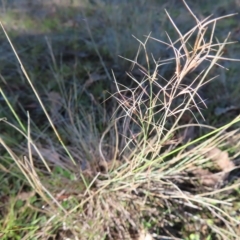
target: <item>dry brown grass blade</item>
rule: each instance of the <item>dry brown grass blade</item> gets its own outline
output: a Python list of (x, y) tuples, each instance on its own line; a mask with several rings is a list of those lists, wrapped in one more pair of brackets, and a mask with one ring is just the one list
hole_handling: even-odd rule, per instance
[(59, 134), (50, 117), (38, 93), (29, 77), (27, 72), (18, 55), (17, 52), (10, 39), (1, 21), (0, 20), (0, 24), (5, 35), (16, 57), (18, 62), (20, 65), (21, 69), (29, 84), (37, 99), (40, 105), (46, 116), (48, 121), (52, 128), (59, 141), (62, 146), (73, 163), (76, 164), (75, 160), (73, 159), (71, 154), (68, 150), (62, 139)]

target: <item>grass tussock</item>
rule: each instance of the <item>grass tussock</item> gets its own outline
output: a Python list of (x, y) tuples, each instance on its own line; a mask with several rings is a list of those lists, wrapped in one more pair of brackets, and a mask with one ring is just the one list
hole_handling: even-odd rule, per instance
[[(36, 129), (28, 113), (27, 123), (23, 123), (1, 89), (1, 93), (18, 124), (14, 125), (2, 118), (0, 123), (12, 128), (23, 137), (24, 141), (19, 143), (18, 148), (10, 148), (4, 139), (0, 138), (1, 146), (20, 171), (19, 175), (24, 176), (21, 181), (23, 191), (19, 192), (18, 197), (9, 204), (9, 209), (5, 208), (5, 220), (0, 223), (4, 239), (18, 236), (22, 239), (204, 239), (237, 239), (240, 234), (239, 203), (239, 182), (236, 173), (239, 151), (239, 132), (234, 127), (240, 120), (239, 115), (223, 127), (215, 128), (200, 123), (205, 119), (202, 109), (207, 107), (201, 91), (207, 83), (215, 79), (214, 72), (217, 68), (224, 68), (223, 61), (234, 61), (223, 56), (225, 46), (233, 43), (228, 40), (229, 36), (221, 43), (214, 34), (218, 23), (234, 14), (216, 18), (208, 17), (200, 21), (184, 1), (186, 9), (192, 16), (196, 26), (186, 32), (182, 32), (166, 10), (166, 16), (178, 35), (178, 40), (173, 39), (166, 33), (168, 43), (148, 35), (143, 42), (137, 38), (139, 50), (134, 60), (129, 60), (135, 70), (139, 71), (140, 80), (131, 72), (127, 73), (133, 83), (131, 88), (122, 84), (113, 76), (117, 91), (110, 100), (106, 98), (103, 104), (98, 104), (90, 93), (83, 87), (80, 92), (76, 84), (68, 91), (64, 88), (64, 84), (60, 82), (61, 95), (51, 92), (49, 103), (50, 109), (41, 99), (3, 26), (4, 32), (16, 56), (22, 70), (48, 121), (45, 131), (33, 132), (32, 126)], [(167, 59), (156, 59), (148, 52), (148, 41), (154, 41), (165, 46), (175, 57)], [(88, 95), (89, 112), (79, 104), (79, 94), (86, 91)], [(158, 72), (167, 64), (174, 66), (171, 76), (167, 79)], [(20, 213), (28, 212), (27, 221), (21, 215), (15, 216), (13, 209), (17, 209)], [(140, 54), (145, 56), (145, 65), (137, 61)], [(49, 42), (49, 49), (54, 66), (54, 56)], [(52, 73), (57, 73), (56, 65)], [(3, 163), (0, 169), (6, 169)], [(26, 192), (28, 196), (23, 196), (22, 192)], [(18, 222), (19, 218), (25, 225)]]

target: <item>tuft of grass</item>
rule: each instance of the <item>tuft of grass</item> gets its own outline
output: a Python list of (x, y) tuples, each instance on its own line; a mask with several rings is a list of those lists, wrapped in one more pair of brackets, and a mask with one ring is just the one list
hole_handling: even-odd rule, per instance
[[(166, 10), (166, 16), (179, 38), (175, 40), (166, 32), (168, 43), (148, 35), (145, 40), (136, 38), (140, 46), (135, 60), (128, 59), (143, 77), (139, 80), (131, 72), (127, 74), (133, 82), (133, 87), (120, 84), (114, 76), (117, 92), (112, 95), (112, 100), (104, 99), (104, 104), (99, 104), (86, 86), (80, 86), (74, 80), (73, 87), (67, 88), (61, 75), (50, 42), (46, 40), (52, 62), (52, 72), (58, 82), (61, 95), (56, 92), (51, 92), (49, 108), (44, 103), (22, 63), (7, 33), (2, 25), (5, 34), (20, 65), (22, 72), (42, 109), (48, 122), (46, 128), (33, 133), (31, 115), (27, 112), (27, 122), (23, 123), (2, 90), (2, 95), (18, 124), (15, 125), (5, 119), (1, 119), (1, 124), (9, 126), (25, 139), (17, 148), (11, 148), (1, 136), (0, 141), (2, 147), (27, 181), (26, 189), (19, 189), (18, 197), (2, 208), (5, 213), (0, 225), (4, 238), (35, 239), (139, 239), (143, 237), (179, 239), (237, 239), (239, 235), (239, 181), (228, 181), (229, 172), (236, 168), (231, 164), (239, 155), (239, 148), (233, 148), (239, 137), (238, 130), (231, 130), (240, 120), (239, 116), (223, 126), (213, 129), (200, 123), (204, 116), (202, 108), (207, 106), (199, 91), (203, 86), (214, 79), (211, 75), (217, 68), (224, 68), (222, 61), (236, 61), (223, 56), (225, 46), (233, 42), (228, 41), (229, 36), (222, 42), (215, 38), (215, 31), (217, 22), (234, 14), (216, 18), (198, 19), (189, 6), (183, 1), (188, 11), (196, 23), (194, 27), (183, 34)], [(155, 41), (164, 45), (172, 52), (173, 58), (157, 59), (149, 53), (147, 46), (149, 41)], [(167, 79), (161, 74), (162, 67), (169, 64), (174, 66), (171, 76)], [(86, 112), (85, 108), (79, 104), (80, 94), (86, 94), (91, 112)], [(92, 37), (92, 42), (106, 74), (108, 70), (98, 50), (96, 43)], [(207, 134), (202, 135), (193, 133), (203, 128), (207, 128)], [(220, 162), (211, 152), (225, 157), (224, 162)], [(145, 57), (144, 64), (138, 60), (141, 53)], [(198, 72), (194, 78), (188, 79), (192, 72)], [(226, 156), (227, 149), (234, 149), (232, 153)], [(195, 129), (191, 134), (189, 129)]]

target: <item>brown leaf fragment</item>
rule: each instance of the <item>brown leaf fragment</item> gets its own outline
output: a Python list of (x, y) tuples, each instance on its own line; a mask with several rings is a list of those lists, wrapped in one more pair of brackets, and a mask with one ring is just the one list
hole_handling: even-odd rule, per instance
[(221, 182), (222, 182), (224, 173), (219, 173), (215, 174), (210, 172), (209, 170), (200, 168), (196, 168), (192, 173), (196, 176), (195, 177), (199, 179), (200, 183), (204, 186), (209, 187), (213, 187), (217, 184)]
[(50, 103), (50, 115), (53, 122), (56, 122), (58, 120), (59, 116), (59, 112), (63, 105), (63, 101), (61, 100), (63, 100), (60, 94), (56, 92), (53, 91), (48, 93), (48, 99)]
[(233, 162), (229, 159), (229, 156), (227, 152), (226, 151), (222, 151), (216, 147), (213, 148), (205, 154), (205, 156), (213, 161), (214, 164), (215, 162), (216, 167), (217, 167), (222, 171), (227, 172), (231, 171), (234, 167), (234, 166)]
[(28, 200), (36, 194), (36, 192), (34, 191), (29, 192), (23, 191), (21, 192), (19, 192), (17, 196), (18, 199), (24, 201)]
[(234, 164), (230, 159), (228, 153), (225, 151), (221, 151), (218, 147), (214, 147), (208, 151), (204, 150), (204, 151), (203, 155), (211, 161), (212, 161), (215, 169), (220, 171), (217, 173), (213, 173), (208, 170), (209, 169), (204, 169), (200, 167), (198, 167), (192, 172), (200, 181), (204, 186), (213, 187), (220, 183), (222, 183), (228, 176), (230, 171), (234, 169)]
[(92, 85), (92, 84), (96, 82), (104, 79), (105, 77), (104, 75), (100, 75), (96, 73), (91, 73), (93, 74), (89, 74), (89, 79), (85, 82), (84, 87), (86, 89)]
[(53, 148), (49, 148), (42, 147), (40, 144), (37, 146), (38, 152), (33, 148), (32, 147), (32, 152), (33, 156), (39, 157), (39, 153), (40, 153), (42, 158), (49, 161), (50, 162), (54, 164), (58, 165), (62, 167), (64, 167), (64, 163), (61, 161), (61, 157), (59, 153)]

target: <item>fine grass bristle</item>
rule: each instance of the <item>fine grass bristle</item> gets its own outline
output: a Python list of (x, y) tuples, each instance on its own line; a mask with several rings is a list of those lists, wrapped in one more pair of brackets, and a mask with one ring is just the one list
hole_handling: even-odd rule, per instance
[[(205, 97), (201, 91), (217, 77), (216, 69), (226, 69), (224, 61), (240, 61), (223, 56), (226, 46), (233, 43), (228, 34), (222, 42), (216, 38), (217, 23), (233, 16), (234, 14), (214, 18), (210, 17), (200, 20), (183, 0), (184, 6), (195, 22), (195, 27), (183, 32), (166, 9), (166, 15), (178, 37), (174, 39), (166, 32), (167, 43), (149, 34), (144, 40), (134, 37), (140, 48), (133, 60), (121, 57), (130, 62), (132, 71), (127, 73), (129, 83), (121, 82), (109, 69), (103, 58), (89, 26), (87, 25), (88, 33), (102, 69), (89, 74), (84, 85), (79, 84), (77, 77), (73, 76), (73, 82), (70, 87), (61, 75), (61, 66), (59, 67), (50, 41), (46, 39), (51, 61), (49, 68), (57, 82), (59, 91), (46, 89), (47, 103), (43, 100), (30, 77), (2, 23), (1, 26), (21, 68), (23, 74), (45, 116), (34, 126), (31, 115), (27, 110), (25, 123), (0, 87), (0, 92), (10, 111), (16, 124), (4, 118), (0, 118), (0, 123), (12, 129), (16, 135), (20, 135), (24, 139), (13, 147), (0, 135), (0, 145), (8, 157), (20, 171), (15, 177), (21, 179), (22, 186), (6, 209), (0, 212), (4, 220), (0, 222), (0, 237), (22, 239), (190, 239), (238, 239), (240, 234), (239, 203), (239, 180), (234, 171), (238, 170), (237, 159), (240, 155), (239, 146), (240, 134), (237, 126), (240, 121), (240, 116), (235, 117), (220, 127), (215, 127), (204, 124), (205, 120), (204, 110), (207, 106)], [(106, 81), (116, 92), (104, 92), (100, 101), (91, 92), (90, 87), (102, 78), (103, 72), (106, 76)], [(170, 57), (165, 59), (156, 59), (147, 47), (150, 42), (158, 43), (166, 47)], [(4, 161), (0, 165), (0, 170), (6, 172), (9, 165)], [(161, 69), (170, 66), (168, 73)], [(25, 176), (25, 183), (20, 177)]]

